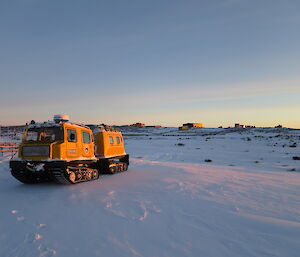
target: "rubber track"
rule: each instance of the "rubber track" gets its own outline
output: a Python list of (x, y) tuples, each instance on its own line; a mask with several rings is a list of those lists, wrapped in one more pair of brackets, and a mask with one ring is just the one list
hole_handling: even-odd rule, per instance
[(68, 180), (65, 178), (65, 174), (63, 170), (59, 169), (55, 168), (57, 169), (52, 169), (52, 172), (51, 173), (53, 178), (56, 183), (63, 184), (74, 184), (72, 183)]
[(33, 184), (38, 182), (38, 180), (36, 178), (28, 177), (23, 170), (21, 171), (16, 171), (12, 170), (11, 172), (12, 176), (21, 182), (27, 184)]

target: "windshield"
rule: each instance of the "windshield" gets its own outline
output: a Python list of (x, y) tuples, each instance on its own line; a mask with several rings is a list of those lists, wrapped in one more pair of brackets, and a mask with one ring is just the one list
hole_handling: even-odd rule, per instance
[(50, 141), (54, 141), (63, 140), (63, 128), (61, 127), (46, 127), (42, 128), (32, 128), (28, 129), (26, 136), (26, 141), (45, 141), (49, 142)]

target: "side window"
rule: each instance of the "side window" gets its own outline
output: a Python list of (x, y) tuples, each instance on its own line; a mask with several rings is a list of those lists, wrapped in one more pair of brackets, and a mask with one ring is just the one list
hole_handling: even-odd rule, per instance
[(120, 138), (118, 137), (116, 137), (117, 144), (120, 144)]
[(110, 136), (109, 139), (110, 140), (110, 144), (114, 144), (114, 140), (112, 136)]
[(86, 144), (90, 144), (91, 140), (90, 135), (88, 132), (84, 132), (83, 130), (82, 135), (83, 143)]
[(67, 129), (67, 134), (68, 142), (77, 142), (76, 130), (75, 132), (75, 130)]

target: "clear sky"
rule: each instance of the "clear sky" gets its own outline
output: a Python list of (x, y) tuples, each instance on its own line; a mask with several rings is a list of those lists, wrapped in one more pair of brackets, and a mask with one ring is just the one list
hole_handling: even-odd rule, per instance
[(31, 120), (44, 121), (52, 118), (53, 114), (68, 113), (73, 121), (90, 123), (127, 124), (138, 122), (174, 126), (187, 122), (199, 122), (208, 127), (232, 125), (236, 122), (261, 126), (273, 126), (279, 124), (300, 129), (300, 0), (132, 0), (0, 0), (0, 125), (21, 124)]

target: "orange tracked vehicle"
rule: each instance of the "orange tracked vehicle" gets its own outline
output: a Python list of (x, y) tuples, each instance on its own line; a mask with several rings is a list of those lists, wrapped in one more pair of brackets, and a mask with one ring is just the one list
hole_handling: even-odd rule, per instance
[(122, 133), (110, 127), (104, 125), (87, 127), (82, 125), (69, 122), (69, 115), (54, 115), (54, 121), (39, 123), (32, 122), (26, 127), (22, 142), (19, 147), (18, 157), (10, 161), (10, 165), (11, 173), (15, 178), (24, 183), (37, 183), (45, 181), (53, 181), (63, 184), (73, 184), (85, 181), (98, 179), (100, 174), (112, 174), (118, 172), (127, 170), (129, 163), (129, 156), (125, 151), (124, 142)]

